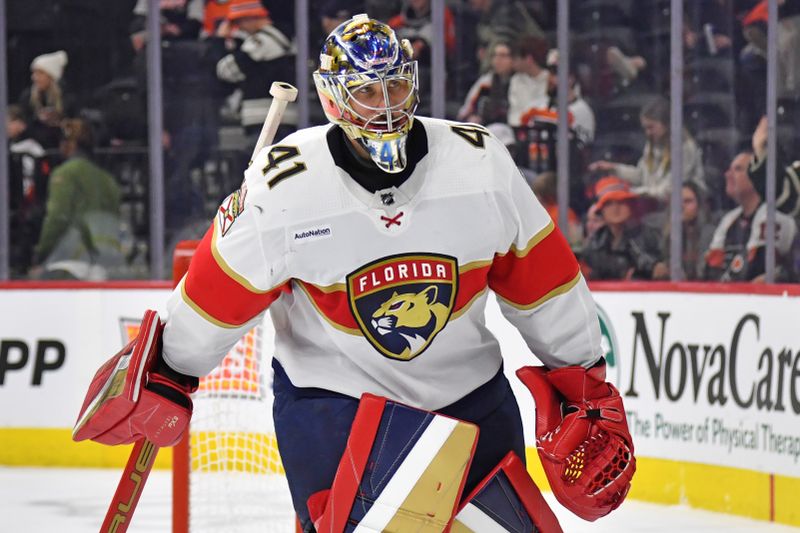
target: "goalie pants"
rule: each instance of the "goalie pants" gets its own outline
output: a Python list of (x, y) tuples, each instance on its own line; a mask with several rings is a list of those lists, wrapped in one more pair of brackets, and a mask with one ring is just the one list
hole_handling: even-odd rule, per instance
[[(306, 503), (311, 494), (330, 488), (345, 448), (355, 414), (359, 404), (359, 399), (322, 389), (294, 387), (278, 361), (273, 360), (274, 378), (274, 397), (273, 412), (277, 441), (295, 509), (305, 531), (313, 531)], [(524, 462), (525, 450), (522, 424), (517, 402), (502, 368), (490, 380), (456, 402), (436, 411), (442, 414), (476, 424), (481, 432), (462, 496), (466, 496), (512, 449)]]

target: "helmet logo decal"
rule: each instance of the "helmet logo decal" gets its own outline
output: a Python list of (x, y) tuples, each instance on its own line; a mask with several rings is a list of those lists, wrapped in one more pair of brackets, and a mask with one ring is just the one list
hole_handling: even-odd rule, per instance
[(435, 254), (403, 254), (380, 259), (357, 270), (347, 276), (347, 292), (351, 311), (365, 337), (376, 350), (386, 357), (403, 361), (411, 360), (419, 355), (430, 345), (434, 338), (446, 325), (452, 312), (458, 290), (458, 268), (456, 258)]

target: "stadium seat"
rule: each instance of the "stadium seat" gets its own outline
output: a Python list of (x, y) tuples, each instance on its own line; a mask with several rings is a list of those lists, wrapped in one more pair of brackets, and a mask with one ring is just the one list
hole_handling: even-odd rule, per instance
[(725, 128), (734, 126), (734, 115), (735, 105), (733, 96), (728, 93), (704, 93), (695, 95), (688, 99), (684, 106), (684, 118), (686, 127), (694, 134), (710, 128)]
[(595, 109), (598, 131), (607, 134), (616, 133), (635, 132), (639, 130), (640, 126), (638, 116), (640, 110), (640, 106), (630, 105), (616, 105), (612, 103)]
[(670, 24), (670, 0), (640, 0), (633, 3), (631, 14), (631, 20), (635, 22), (637, 28), (655, 30), (669, 30)]
[(656, 96), (651, 93), (635, 93), (621, 96), (604, 105), (599, 107), (595, 111), (597, 120), (597, 125), (599, 133), (629, 133), (634, 132), (638, 134), (641, 129), (639, 118), (639, 114), (643, 106)]
[(591, 148), (591, 155), (590, 159), (593, 161), (603, 160), (626, 164), (636, 165), (642, 154), (642, 147), (644, 143), (644, 136), (637, 134), (620, 134), (618, 135), (611, 135), (596, 139)]
[(572, 27), (580, 31), (589, 31), (595, 29), (618, 26), (629, 26), (629, 12), (630, 6), (618, 0), (587, 0), (589, 1), (572, 2)]
[(602, 27), (576, 34), (573, 40), (573, 45), (578, 55), (585, 49), (597, 49), (609, 46), (616, 46), (626, 54), (634, 54), (636, 51), (636, 44), (633, 31), (630, 27), (624, 26), (611, 26), (607, 27)]
[(787, 97), (779, 98), (777, 104), (777, 120), (779, 125), (794, 125), (796, 128), (800, 123), (800, 95), (793, 97)]
[(729, 58), (698, 58), (693, 61), (686, 67), (685, 84), (685, 92), (688, 96), (705, 92), (722, 92), (733, 93), (733, 60)]
[(727, 168), (727, 167), (740, 148), (742, 143), (747, 142), (736, 128), (712, 128), (698, 131), (695, 136), (695, 140), (702, 151), (704, 164), (708, 166), (713, 166), (719, 168)]

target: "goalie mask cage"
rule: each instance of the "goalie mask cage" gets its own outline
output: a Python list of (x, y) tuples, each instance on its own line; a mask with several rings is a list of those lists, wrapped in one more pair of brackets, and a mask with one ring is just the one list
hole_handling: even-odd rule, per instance
[[(234, 533), (294, 533), (296, 529), (295, 517), (287, 484), (278, 452), (272, 419), (272, 404), (270, 352), (273, 342), (271, 327), (257, 326), (246, 334), (231, 350), (220, 365), (209, 375), (200, 379), (198, 391), (193, 395), (194, 409), (189, 430), (182, 440), (173, 450), (173, 533), (229, 532)], [(185, 241), (178, 244), (173, 260), (173, 280), (176, 284), (184, 275), (198, 241)]]

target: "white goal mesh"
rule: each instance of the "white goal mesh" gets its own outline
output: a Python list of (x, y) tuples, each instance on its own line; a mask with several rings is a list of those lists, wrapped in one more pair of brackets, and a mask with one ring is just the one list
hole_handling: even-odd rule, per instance
[(202, 380), (194, 397), (194, 412), (190, 427), (189, 518), (189, 531), (193, 533), (222, 531), (236, 533), (261, 532), (287, 533), (294, 532), (294, 513), (275, 439), (272, 417), (272, 372), (269, 355), (273, 341), (271, 323), (252, 329), (237, 343), (218, 368)]

